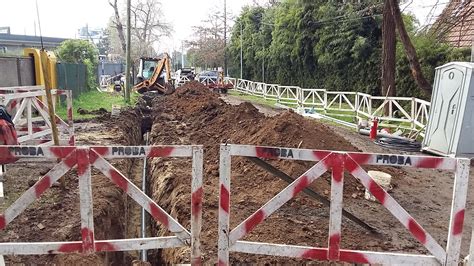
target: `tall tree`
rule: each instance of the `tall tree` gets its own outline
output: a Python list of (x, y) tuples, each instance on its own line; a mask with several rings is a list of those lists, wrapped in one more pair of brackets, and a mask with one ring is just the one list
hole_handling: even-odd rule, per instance
[[(131, 34), (133, 46), (132, 49), (132, 57), (147, 56), (152, 56), (156, 55), (152, 45), (161, 38), (160, 37), (169, 35), (171, 31), (171, 27), (162, 19), (164, 17), (162, 12), (160, 3), (155, 0), (133, 0), (131, 7)], [(126, 47), (124, 31), (124, 15), (119, 11), (123, 10), (117, 2), (119, 0), (109, 0), (109, 5), (114, 9), (113, 26), (117, 31), (121, 46), (123, 55)]]
[(397, 0), (388, 0), (390, 3), (392, 15), (398, 32), (411, 68), (411, 72), (417, 84), (426, 94), (430, 94), (432, 90), (432, 86), (425, 78), (422, 72), (415, 48), (414, 47), (407, 32), (404, 24), (399, 6)]
[(186, 43), (189, 48), (188, 53), (195, 61), (194, 62), (198, 65), (207, 68), (211, 67), (212, 68), (222, 67), (224, 64), (225, 45), (224, 44), (224, 24), (225, 15), (219, 8), (215, 8), (215, 10), (210, 12), (205, 20), (202, 21), (200, 25), (193, 27), (194, 31), (194, 39)]
[(122, 53), (125, 54), (126, 50), (126, 44), (124, 32), (124, 28), (120, 14), (118, 5), (117, 0), (112, 0), (114, 1), (109, 1), (109, 5), (114, 9), (114, 16), (113, 23), (114, 27), (117, 31), (121, 46), (122, 50)]
[(132, 2), (131, 14), (132, 26), (132, 35), (135, 47), (134, 48), (135, 56), (154, 56), (155, 53), (153, 47), (153, 43), (159, 40), (160, 37), (169, 35), (171, 31), (170, 26), (162, 19), (164, 16), (159, 2), (155, 0), (137, 0)]
[[(383, 14), (382, 37), (383, 41), (382, 46), (382, 92), (381, 90), (383, 96), (396, 96), (395, 72), (396, 68), (396, 30), (394, 21), (391, 10), (391, 6), (389, 0), (385, 0)], [(388, 115), (390, 106), (386, 105), (385, 110), (385, 115)]]

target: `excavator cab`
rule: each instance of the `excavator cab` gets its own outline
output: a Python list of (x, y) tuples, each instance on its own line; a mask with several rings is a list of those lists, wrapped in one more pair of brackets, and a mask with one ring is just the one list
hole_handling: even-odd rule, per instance
[(171, 76), (170, 58), (168, 54), (165, 53), (161, 58), (141, 58), (140, 62), (138, 78), (139, 83), (134, 86), (134, 90), (140, 93), (144, 93), (150, 91), (156, 91), (165, 94), (170, 94), (174, 92), (174, 85)]
[(145, 80), (150, 79), (160, 59), (160, 58), (141, 57), (139, 63), (139, 68), (137, 76), (138, 83), (139, 83)]

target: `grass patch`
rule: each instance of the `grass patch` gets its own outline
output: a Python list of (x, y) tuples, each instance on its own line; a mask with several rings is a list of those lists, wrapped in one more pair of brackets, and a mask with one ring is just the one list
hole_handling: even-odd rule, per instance
[[(96, 115), (89, 115), (91, 114), (82, 115), (77, 112), (79, 108), (90, 111), (97, 110), (103, 108), (110, 112), (112, 108), (112, 105), (125, 106), (134, 106), (138, 99), (139, 95), (136, 93), (131, 93), (131, 99), (130, 104), (126, 103), (123, 96), (120, 94), (108, 92), (101, 92), (94, 90), (93, 91), (85, 92), (75, 99), (73, 99), (73, 119), (86, 119), (96, 117)], [(56, 108), (56, 113), (63, 119), (67, 119), (67, 109), (65, 101)]]
[(252, 102), (258, 104), (271, 107), (274, 108), (277, 101), (272, 99), (264, 99), (264, 98), (260, 96), (256, 96), (248, 94), (243, 93), (238, 91), (239, 90), (229, 90), (228, 93), (230, 95), (235, 96), (243, 100)]
[[(326, 115), (335, 119), (336, 119), (347, 122), (352, 123), (358, 123), (354, 121), (355, 119), (355, 117), (349, 116), (341, 116), (328, 113), (326, 114), (324, 115)], [(323, 112), (322, 114), (324, 114)]]

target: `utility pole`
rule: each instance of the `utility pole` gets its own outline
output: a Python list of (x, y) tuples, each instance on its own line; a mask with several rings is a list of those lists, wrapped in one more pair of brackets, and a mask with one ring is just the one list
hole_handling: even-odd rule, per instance
[(243, 30), (242, 21), (239, 21), (240, 25), (240, 79), (243, 79)]
[(226, 4), (226, 0), (224, 0), (224, 75), (227, 76), (227, 52), (226, 48), (227, 36), (227, 19)]
[(184, 47), (183, 49), (184, 44), (183, 43), (185, 42), (181, 41), (181, 69), (185, 68), (184, 67)]
[(126, 24), (127, 30), (126, 51), (126, 69), (125, 78), (126, 76), (125, 83), (125, 101), (130, 104), (130, 97), (131, 79), (130, 75), (131, 63), (131, 0), (127, 0), (127, 19)]

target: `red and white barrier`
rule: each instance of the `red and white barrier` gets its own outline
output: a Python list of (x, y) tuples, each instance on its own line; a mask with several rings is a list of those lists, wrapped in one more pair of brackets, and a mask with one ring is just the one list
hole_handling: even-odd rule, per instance
[[(442, 158), (421, 156), (359, 153), (273, 147), (263, 147), (244, 145), (221, 145), (220, 164), (220, 185), (218, 263), (222, 265), (229, 265), (229, 251), (266, 255), (357, 263), (382, 264), (431, 264), (458, 265), (467, 193), (467, 184), (469, 176), (469, 159)], [(455, 171), (455, 178), (450, 225), (446, 250), (406, 211), (379, 185), (362, 169), (360, 165), (379, 165), (439, 169)], [(417, 240), (427, 248), (432, 255), (404, 254), (350, 250), (340, 249), (343, 196), (344, 170), (346, 170), (358, 179), (393, 216), (398, 219)], [(242, 241), (240, 240), (254, 228), (328, 170), (332, 171), (330, 212), (328, 246), (324, 248)], [(256, 157), (266, 159), (281, 159), (315, 161), (317, 163), (231, 231), (229, 226), (230, 208), (230, 192), (231, 156), (239, 156)]]
[[(0, 88), (0, 104), (5, 105), (8, 111), (11, 115), (17, 131), (19, 143), (27, 145), (36, 145), (40, 144), (44, 146), (52, 144), (52, 129), (47, 106), (38, 98), (46, 95), (44, 87), (38, 86), (28, 86), (26, 87), (16, 87)], [(59, 116), (55, 115), (58, 127), (60, 140), (60, 144), (73, 146), (75, 144), (72, 111), (72, 91), (68, 90), (51, 90), (52, 96), (66, 96), (67, 112), (68, 116), (67, 123), (60, 118)], [(37, 111), (38, 115), (34, 112)]]
[[(202, 211), (202, 195), (203, 151), (201, 146), (123, 146), (101, 147), (51, 147), (29, 146), (0, 146), (0, 164), (9, 160), (24, 158), (38, 158), (61, 159), (61, 161), (0, 215), (0, 229), (6, 229), (8, 224), (46, 191), (51, 185), (72, 168), (76, 167), (79, 178), (81, 225), (82, 242), (48, 242), (26, 243), (0, 243), (0, 255), (52, 254), (74, 252), (90, 253), (104, 251), (121, 251), (172, 248), (186, 246), (191, 246), (191, 263), (196, 264), (201, 264), (200, 238)], [(191, 204), (191, 228), (190, 232), (164, 210), (107, 161), (106, 158), (143, 158), (146, 157), (192, 157)], [(94, 237), (93, 203), (91, 183), (91, 166), (99, 170), (141, 206), (158, 222), (176, 236), (96, 241)]]

